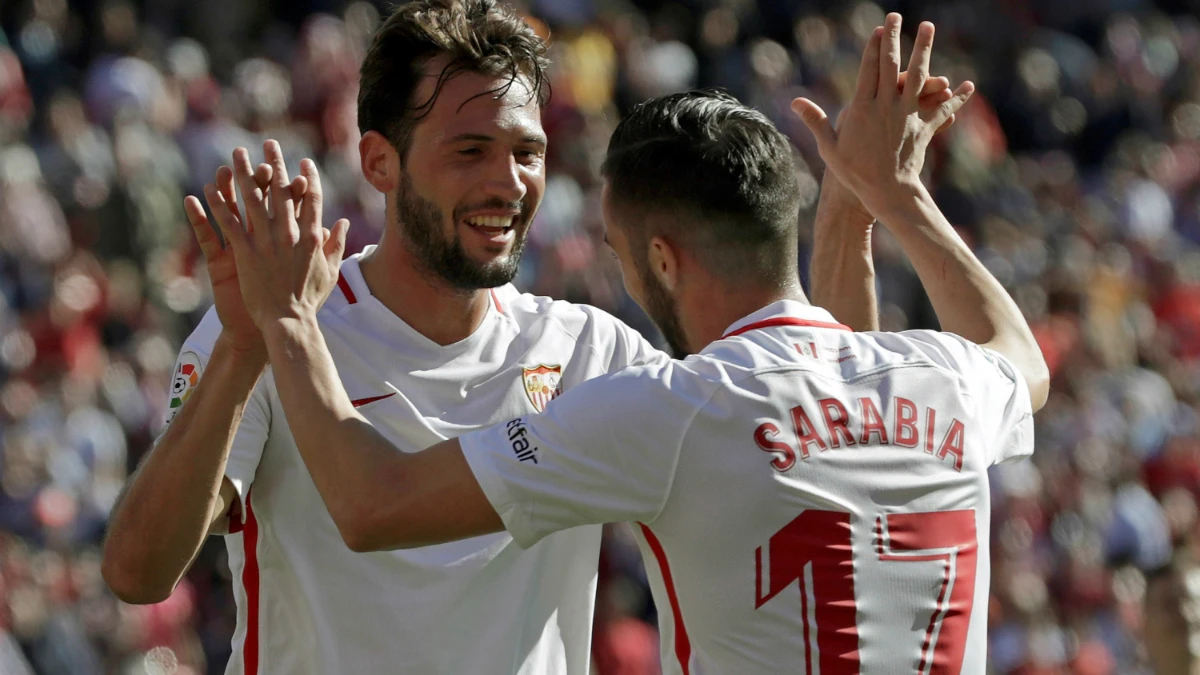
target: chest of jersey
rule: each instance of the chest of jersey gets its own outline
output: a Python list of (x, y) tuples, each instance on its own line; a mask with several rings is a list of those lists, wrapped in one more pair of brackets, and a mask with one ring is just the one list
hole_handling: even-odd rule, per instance
[(401, 451), (417, 452), (437, 442), (519, 416), (542, 411), (549, 401), (576, 384), (604, 373), (605, 367), (554, 325), (538, 325), (523, 330), (499, 320), (487, 336), (439, 349), (424, 344), (411, 351), (382, 342), (378, 336), (356, 331), (350, 326), (333, 324), (324, 332), (343, 384), (356, 408)]

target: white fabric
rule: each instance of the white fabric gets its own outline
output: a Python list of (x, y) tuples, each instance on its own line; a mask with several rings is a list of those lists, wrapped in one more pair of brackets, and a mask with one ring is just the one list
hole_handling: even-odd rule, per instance
[[(984, 673), (989, 572), (989, 465), (1032, 452), (1032, 415), (1027, 386), (1007, 358), (957, 337), (938, 332), (854, 333), (838, 328), (826, 311), (785, 300), (765, 308), (730, 327), (745, 333), (718, 341), (687, 360), (634, 368), (589, 382), (550, 404), (543, 415), (526, 415), (460, 439), (471, 468), (513, 537), (528, 547), (561, 530), (591, 523), (634, 521), (659, 611), (665, 673), (770, 673), (846, 670), (836, 655), (857, 651), (862, 672), (919, 672), (923, 643), (931, 625), (938, 660), (950, 659), (957, 643), (964, 673)], [(523, 440), (538, 462), (518, 459), (513, 445)], [(879, 411), (879, 423), (864, 440), (865, 423), (871, 410)], [(852, 577), (850, 598), (836, 597), (836, 587)], [(967, 581), (972, 543), (975, 560), (973, 593)], [(839, 619), (834, 608), (844, 599), (849, 610)], [(687, 634), (674, 619), (676, 605)]]
[[(433, 673), (587, 674), (600, 529), (592, 525), (561, 532), (524, 551), (505, 533), (422, 549), (356, 554), (345, 547), (298, 453), (269, 371), (255, 391), (232, 452), (226, 473), (253, 514), (257, 540), (255, 551), (260, 613), (256, 626), (247, 626), (248, 589), (243, 582), (251, 562), (244, 548), (253, 526), (226, 537), (239, 612), (228, 674), (245, 672), (245, 647), (257, 630), (260, 674)], [(447, 438), (534, 411), (533, 394), (526, 394), (524, 371), (542, 366), (561, 366), (561, 389), (568, 390), (588, 379), (635, 364), (666, 361), (634, 331), (599, 309), (520, 294), (510, 285), (496, 290), (494, 304), (476, 332), (461, 342), (440, 347), (412, 329), (371, 296), (354, 256), (343, 263), (342, 273), (357, 301), (352, 304), (337, 290), (318, 315), (325, 338), (351, 400), (383, 397), (357, 408), (402, 451), (415, 452)], [(206, 362), (220, 326), (212, 311), (183, 346)]]

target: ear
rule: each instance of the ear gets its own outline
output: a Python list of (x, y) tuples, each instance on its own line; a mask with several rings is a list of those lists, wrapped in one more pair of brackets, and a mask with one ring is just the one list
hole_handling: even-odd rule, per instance
[(399, 184), (401, 166), (399, 154), (389, 141), (379, 132), (372, 130), (365, 133), (360, 140), (359, 145), (361, 169), (364, 177), (376, 190), (385, 194), (389, 194), (396, 189)]
[(653, 236), (648, 243), (648, 259), (651, 272), (665, 289), (674, 292), (680, 281), (679, 268), (680, 260), (676, 248), (667, 240), (659, 236)]

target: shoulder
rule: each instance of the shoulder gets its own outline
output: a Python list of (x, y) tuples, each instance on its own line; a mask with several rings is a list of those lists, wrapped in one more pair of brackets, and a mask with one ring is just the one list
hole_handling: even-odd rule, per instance
[(968, 374), (983, 364), (998, 365), (1004, 360), (1002, 356), (973, 342), (953, 333), (931, 330), (909, 330), (897, 333), (866, 333), (881, 349), (891, 352), (898, 357), (919, 358), (925, 360), (938, 367), (963, 375)]
[(205, 362), (211, 354), (216, 341), (223, 328), (214, 306), (209, 308), (201, 320), (184, 342), (181, 349), (181, 354), (189, 352), (198, 356)]
[(524, 329), (542, 323), (552, 323), (576, 340), (610, 338), (632, 334), (640, 337), (639, 333), (611, 314), (594, 306), (569, 302), (521, 292), (510, 284), (494, 290), (500, 311), (508, 316)]
[(632, 365), (619, 371), (594, 380), (606, 389), (609, 397), (617, 399), (645, 413), (653, 410), (656, 414), (668, 410), (678, 413), (685, 409), (698, 410), (706, 406), (716, 392), (752, 376), (752, 372), (709, 355), (694, 355), (682, 360), (667, 359), (642, 365)]

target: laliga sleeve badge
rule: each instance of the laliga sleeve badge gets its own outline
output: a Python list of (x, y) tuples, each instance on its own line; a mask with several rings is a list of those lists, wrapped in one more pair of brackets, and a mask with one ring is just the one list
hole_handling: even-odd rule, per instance
[(529, 400), (537, 412), (543, 412), (547, 404), (562, 392), (561, 384), (562, 366), (539, 365), (534, 368), (523, 368), (522, 379), (523, 388)]
[(171, 422), (178, 411), (190, 397), (199, 381), (203, 367), (201, 360), (195, 352), (189, 350), (181, 353), (176, 365), (172, 378), (170, 396), (169, 411), (167, 417), (167, 423)]

